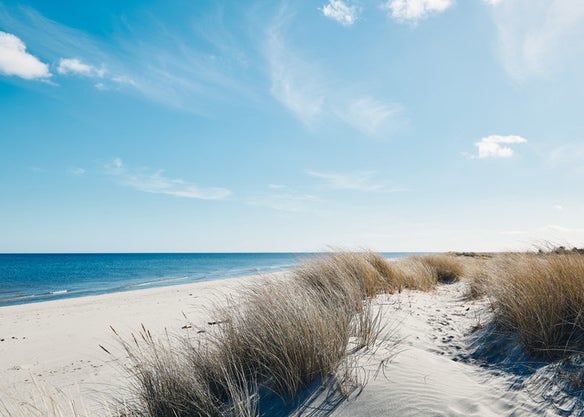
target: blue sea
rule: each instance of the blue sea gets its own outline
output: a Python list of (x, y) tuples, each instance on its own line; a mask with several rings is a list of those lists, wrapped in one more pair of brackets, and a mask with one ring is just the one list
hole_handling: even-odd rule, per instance
[[(293, 268), (300, 261), (319, 255), (311, 253), (145, 253), (137, 254), (0, 254), (0, 306), (30, 303), (67, 298), (118, 292), (146, 288), (222, 279), (261, 273), (269, 273)], [(405, 253), (383, 253), (387, 258), (394, 258), (406, 255)]]

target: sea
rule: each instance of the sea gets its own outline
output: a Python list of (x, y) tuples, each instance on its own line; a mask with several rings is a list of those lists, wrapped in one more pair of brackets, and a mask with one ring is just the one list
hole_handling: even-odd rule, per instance
[[(158, 287), (222, 279), (281, 271), (293, 268), (300, 262), (323, 254), (310, 253), (116, 253), (114, 254), (0, 254), (0, 307), (5, 306), (134, 290), (142, 288)], [(409, 253), (389, 252), (381, 254), (388, 258), (397, 258)]]

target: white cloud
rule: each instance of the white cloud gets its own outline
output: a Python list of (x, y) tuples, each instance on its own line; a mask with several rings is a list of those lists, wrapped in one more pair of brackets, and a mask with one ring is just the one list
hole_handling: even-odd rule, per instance
[(486, 3), (492, 6), (496, 6), (503, 2), (505, 0), (482, 0)]
[(0, 73), (5, 75), (16, 76), (26, 79), (46, 79), (52, 76), (49, 70), (48, 65), (42, 62), (37, 58), (26, 51), (26, 45), (16, 36), (12, 34), (0, 31)]
[(127, 169), (120, 158), (114, 158), (111, 163), (106, 165), (106, 173), (117, 178), (121, 184), (144, 192), (170, 195), (178, 197), (209, 200), (224, 199), (230, 195), (231, 191), (225, 188), (211, 187), (202, 188), (181, 179), (172, 179), (164, 176), (162, 170), (152, 172), (146, 169), (134, 170)]
[(327, 17), (336, 21), (341, 24), (345, 26), (349, 26), (355, 23), (357, 19), (358, 10), (356, 6), (351, 6), (347, 5), (344, 1), (340, 0), (329, 0), (328, 4), (327, 4), (321, 9), (323, 14)]
[(371, 171), (364, 171), (348, 173), (326, 173), (309, 170), (305, 173), (313, 177), (325, 180), (327, 187), (336, 190), (351, 190), (367, 192), (383, 192), (402, 191), (402, 189), (388, 187), (386, 184), (373, 181), (375, 173)]
[[(6, 6), (0, 1), (0, 28), (10, 28), (11, 32), (21, 34), (55, 62), (55, 74), (59, 63), (59, 58), (76, 59), (83, 65), (96, 64), (90, 71), (82, 66), (75, 66), (83, 72), (68, 72), (82, 77), (95, 86), (97, 80), (104, 85), (95, 87), (120, 92), (138, 92), (145, 98), (167, 106), (200, 115), (211, 115), (210, 104), (233, 105), (239, 100), (248, 102), (257, 98), (258, 93), (251, 85), (252, 71), (248, 71), (246, 47), (250, 34), (247, 29), (250, 25), (241, 25), (241, 31), (235, 34), (225, 26), (224, 16), (220, 13), (198, 17), (196, 25), (191, 24), (192, 12), (196, 12), (196, 5), (185, 5), (181, 19), (172, 25), (153, 15), (148, 19), (130, 19), (124, 22), (126, 29), (125, 36), (107, 40), (95, 37), (86, 32), (63, 25), (45, 17), (31, 7)], [(151, 37), (152, 27), (158, 27), (158, 36)], [(103, 72), (103, 78), (98, 77)]]
[(402, 112), (401, 108), (398, 104), (388, 103), (369, 97), (363, 97), (350, 100), (344, 107), (340, 108), (336, 111), (336, 115), (341, 119), (358, 130), (370, 136), (381, 136), (390, 134), (396, 128), (398, 119)]
[(112, 81), (113, 81), (119, 84), (123, 84), (132, 86), (137, 87), (137, 83), (131, 78), (127, 76), (119, 75), (112, 77)]
[(84, 76), (89, 77), (95, 77), (102, 78), (105, 74), (105, 69), (96, 67), (83, 62), (77, 58), (73, 58), (69, 59), (61, 58), (57, 70), (59, 74), (67, 75), (72, 74)]
[(306, 125), (311, 125), (323, 110), (324, 96), (320, 83), (317, 79), (318, 70), (292, 52), (289, 46), (285, 45), (280, 34), (280, 25), (276, 24), (268, 33), (267, 56), (270, 72), (271, 86), (270, 90), (271, 94)]
[(453, 5), (454, 0), (388, 0), (383, 6), (383, 8), (391, 12), (391, 16), (398, 21), (416, 21), (424, 18), (433, 13), (438, 13), (444, 11)]
[(310, 62), (299, 55), (283, 38), (287, 21), (286, 17), (279, 17), (267, 33), (266, 58), (269, 64), (272, 96), (277, 100), (305, 125), (312, 129), (322, 125), (341, 122), (368, 136), (379, 137), (387, 137), (399, 127), (402, 121), (402, 108), (399, 104), (372, 97), (367, 94), (357, 94), (354, 88), (345, 81), (335, 79), (334, 73), (325, 71), (314, 61)]
[(497, 6), (493, 11), (493, 17), (498, 33), (498, 51), (505, 69), (511, 77), (520, 80), (535, 76), (544, 76), (559, 68), (572, 68), (576, 65), (581, 65), (578, 60), (584, 51), (584, 44), (581, 40), (584, 36), (584, 2), (580, 0), (513, 0), (515, 1), (494, 2)]
[(491, 135), (481, 139), (480, 141), (475, 143), (475, 145), (478, 149), (478, 156), (474, 157), (479, 159), (490, 158), (508, 158), (514, 155), (513, 149), (507, 146), (502, 146), (509, 144), (518, 144), (525, 143), (528, 141), (521, 136), (511, 135), (505, 136), (495, 135)]

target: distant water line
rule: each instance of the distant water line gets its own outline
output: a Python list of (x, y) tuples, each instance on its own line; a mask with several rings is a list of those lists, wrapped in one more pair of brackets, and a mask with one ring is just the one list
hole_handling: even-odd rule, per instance
[[(301, 261), (320, 255), (316, 253), (146, 253), (133, 253), (131, 254), (0, 254), (0, 307), (5, 306), (119, 292), (147, 288), (167, 286), (288, 270), (296, 266)], [(388, 258), (397, 258), (408, 254), (392, 252), (382, 254)]]

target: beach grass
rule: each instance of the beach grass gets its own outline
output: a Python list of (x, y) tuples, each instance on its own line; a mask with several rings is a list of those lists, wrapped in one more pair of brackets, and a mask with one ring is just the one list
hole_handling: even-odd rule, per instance
[[(580, 251), (554, 251), (542, 253), (512, 253), (484, 256), (461, 256), (452, 253), (410, 256), (390, 261), (375, 252), (336, 252), (303, 262), (284, 279), (271, 279), (247, 286), (238, 295), (210, 311), (215, 320), (204, 332), (180, 336), (153, 336), (145, 327), (130, 338), (118, 337), (131, 363), (126, 368), (129, 378), (129, 391), (122, 391), (109, 417), (170, 417), (215, 416), (251, 417), (261, 415), (266, 402), (276, 398), (285, 404), (295, 404), (300, 394), (316, 384), (332, 386), (346, 396), (355, 385), (351, 365), (359, 356), (378, 343), (383, 320), (372, 306), (372, 299), (379, 295), (407, 290), (433, 291), (438, 285), (467, 280), (469, 298), (487, 297), (494, 312), (493, 317), (497, 325), (518, 337), (526, 353), (552, 360), (584, 351), (584, 255)], [(47, 416), (60, 417), (62, 412), (49, 403), (43, 406)], [(27, 413), (3, 411), (0, 407), (0, 416), (21, 417)]]
[(483, 275), (478, 278), (483, 284), (477, 285), (491, 300), (494, 309), (496, 321), (505, 328), (518, 334), (526, 351), (537, 356), (558, 357), (584, 352), (584, 255), (577, 252), (551, 252), (549, 253), (532, 253), (506, 254), (495, 257), (488, 265), (487, 278)]
[(387, 274), (391, 269), (388, 262), (378, 255), (350, 253), (335, 253), (304, 263), (294, 270), (291, 279), (269, 282), (249, 287), (238, 298), (238, 304), (230, 303), (216, 309), (213, 314), (220, 318), (215, 329), (195, 338), (155, 340), (146, 328), (129, 341), (121, 340), (131, 361), (132, 401), (124, 400), (128, 410), (119, 417), (256, 416), (264, 393), (271, 393), (286, 401), (292, 401), (303, 390), (316, 381), (326, 384), (340, 381), (335, 375), (340, 366), (347, 363), (348, 357), (374, 345), (380, 332), (378, 316), (373, 312), (369, 298), (385, 291), (390, 280)]
[[(380, 294), (398, 292), (404, 289), (433, 290), (437, 284), (458, 280), (463, 273), (463, 266), (457, 258), (449, 255), (411, 256), (392, 262), (373, 252), (336, 252), (302, 263), (293, 270), (290, 279), (270, 282), (250, 287), (241, 294), (237, 304), (230, 303), (216, 309), (213, 314), (219, 318), (217, 328), (199, 338), (182, 338), (179, 343), (170, 339), (155, 340), (145, 328), (129, 342), (121, 341), (134, 365), (130, 368), (133, 389), (131, 407), (119, 417), (255, 416), (259, 408), (263, 393), (270, 392), (290, 402), (304, 389), (316, 381), (326, 384), (338, 379), (336, 373), (349, 357), (374, 345), (381, 330), (379, 317), (372, 311), (370, 300)], [(347, 380), (346, 372), (341, 379)]]

